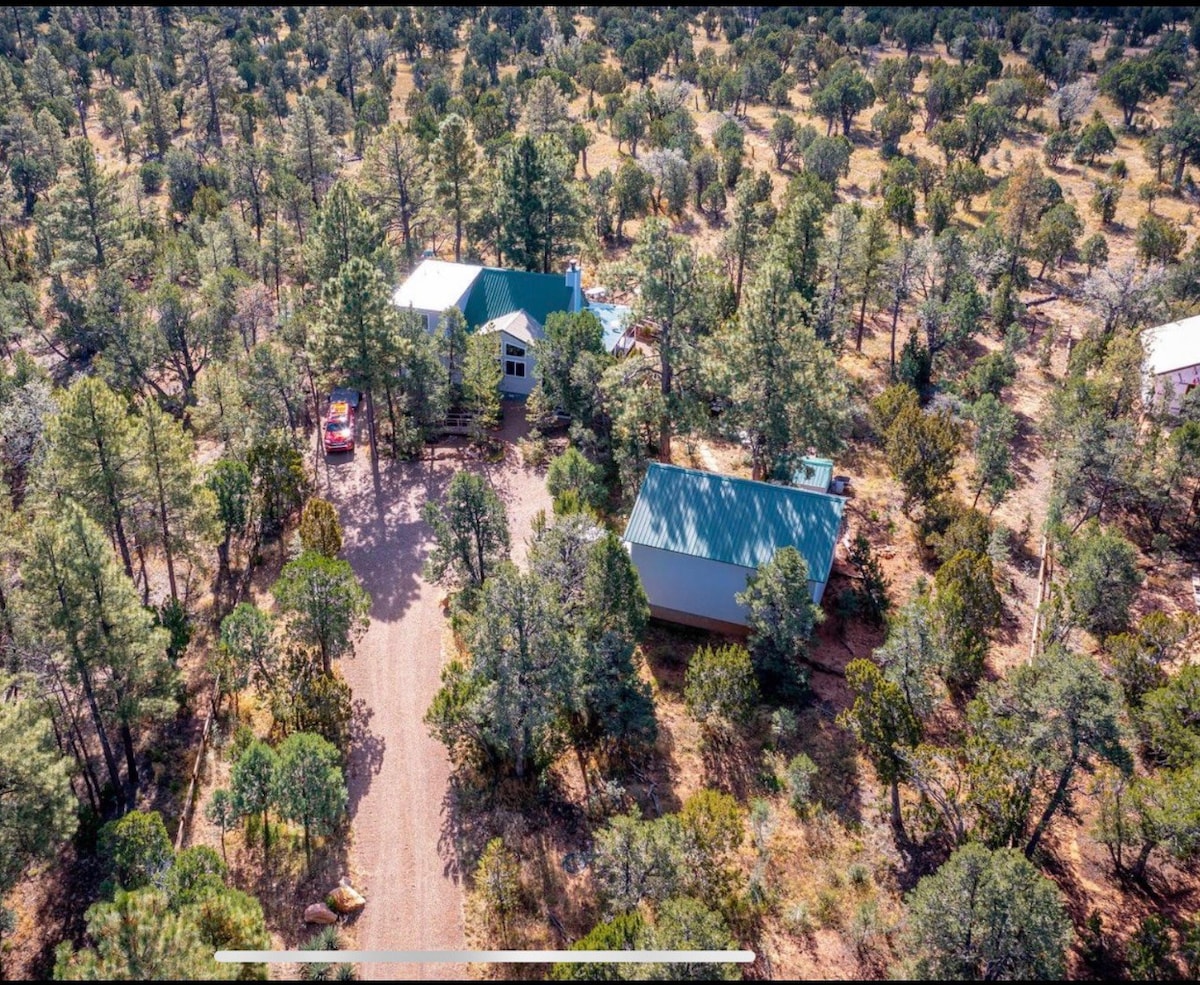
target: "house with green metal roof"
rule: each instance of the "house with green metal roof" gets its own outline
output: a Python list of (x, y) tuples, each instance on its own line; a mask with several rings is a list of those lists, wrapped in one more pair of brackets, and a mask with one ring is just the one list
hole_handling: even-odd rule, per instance
[(442, 314), (447, 308), (456, 307), (463, 313), (469, 331), (495, 334), (497, 342), (497, 355), (502, 367), (501, 391), (525, 396), (533, 387), (533, 343), (542, 337), (542, 327), (547, 317), (554, 312), (578, 312), (588, 305), (582, 290), (582, 275), (577, 265), (571, 264), (564, 274), (545, 274), (445, 261), (429, 257), (423, 261), (394, 293), (392, 302), (398, 307), (413, 310), (425, 317), (428, 330), (434, 332)]
[(763, 482), (652, 462), (642, 483), (622, 539), (639, 574), (655, 618), (720, 631), (745, 631), (746, 611), (734, 597), (746, 587), (747, 578), (785, 546), (795, 547), (808, 564), (810, 592), (819, 604), (829, 579), (843, 525), (844, 499), (812, 489)]

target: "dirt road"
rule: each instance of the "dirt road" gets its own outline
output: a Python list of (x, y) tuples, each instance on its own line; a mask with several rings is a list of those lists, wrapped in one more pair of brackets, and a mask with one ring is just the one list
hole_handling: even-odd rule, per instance
[[(455, 473), (467, 467), (486, 474), (508, 507), (514, 559), (521, 561), (534, 514), (541, 508), (550, 513), (550, 500), (541, 475), (523, 467), (513, 441), (525, 431), (523, 406), (505, 403), (505, 460), (487, 464), (468, 458), (463, 447), (438, 447), (436, 460), (371, 466), (365, 441), (354, 455), (330, 456), (320, 467), (320, 493), (336, 504), (344, 527), (344, 555), (373, 598), (370, 627), (353, 657), (341, 664), (362, 714), (350, 760), (349, 788), (354, 837), (354, 871), (369, 901), (357, 925), (359, 949), (459, 949), (463, 947), (463, 885), (454, 855), (447, 796), (450, 767), (444, 748), (429, 736), (422, 719), (439, 683), (444, 617), (440, 602), (446, 591), (423, 580), (420, 572), (430, 545), (430, 531), (419, 515), (426, 500), (439, 498)], [(362, 966), (363, 978), (461, 978), (462, 966)]]

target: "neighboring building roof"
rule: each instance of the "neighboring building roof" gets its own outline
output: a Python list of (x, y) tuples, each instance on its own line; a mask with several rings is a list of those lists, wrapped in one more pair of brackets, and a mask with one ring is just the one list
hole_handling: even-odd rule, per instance
[(831, 570), (844, 507), (842, 498), (812, 491), (656, 463), (650, 464), (624, 534), (625, 542), (754, 569), (772, 558), (778, 548), (793, 545), (806, 560), (811, 581), (826, 582)]
[(1142, 334), (1142, 343), (1147, 355), (1146, 364), (1151, 374), (1158, 375), (1200, 364), (1200, 315), (1198, 315), (1145, 330)]
[(544, 324), (548, 315), (554, 312), (567, 312), (571, 310), (572, 291), (562, 274), (545, 274), (486, 267), (481, 269), (472, 289), (464, 313), (468, 326), (473, 328), (515, 311), (524, 310), (540, 324)]
[[(393, 303), (398, 307), (440, 312), (456, 304), (471, 287), (484, 268), (477, 265), (457, 263), (435, 259), (424, 259), (393, 294)], [(509, 310), (520, 306), (511, 306)]]
[(832, 481), (833, 473), (833, 460), (810, 457), (803, 457), (799, 467), (792, 473), (791, 480), (793, 486), (816, 489), (821, 492), (827, 492)]
[(531, 345), (543, 337), (544, 333), (540, 324), (525, 311), (519, 310), (498, 317), (480, 326), (476, 331), (480, 334), (488, 334), (496, 332), (504, 332)]
[(632, 308), (626, 305), (589, 301), (587, 309), (595, 315), (601, 324), (603, 332), (603, 343), (606, 352), (613, 353), (624, 335), (632, 317)]

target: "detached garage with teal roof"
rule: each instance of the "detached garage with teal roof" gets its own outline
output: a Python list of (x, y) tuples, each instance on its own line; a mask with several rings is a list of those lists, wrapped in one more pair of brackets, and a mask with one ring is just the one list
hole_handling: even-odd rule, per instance
[(746, 628), (746, 610), (733, 597), (745, 589), (747, 578), (784, 546), (795, 547), (808, 563), (810, 591), (815, 602), (820, 602), (829, 578), (843, 523), (844, 499), (826, 493), (655, 463), (647, 470), (623, 538), (638, 571), (655, 618), (720, 631), (738, 631)]

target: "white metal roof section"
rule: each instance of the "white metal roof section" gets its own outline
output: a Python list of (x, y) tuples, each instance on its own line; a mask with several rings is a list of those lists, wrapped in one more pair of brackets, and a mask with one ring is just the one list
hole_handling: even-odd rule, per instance
[(1200, 315), (1198, 315), (1145, 330), (1142, 334), (1142, 341), (1146, 354), (1146, 366), (1154, 376), (1200, 364)]
[(395, 291), (393, 301), (396, 306), (439, 312), (456, 304), (470, 288), (483, 268), (477, 265), (457, 263), (435, 259), (425, 259)]
[(529, 344), (533, 343), (543, 337), (542, 326), (531, 316), (523, 310), (518, 310), (502, 316), (495, 318), (476, 329), (479, 334), (489, 334), (495, 332), (504, 332)]

